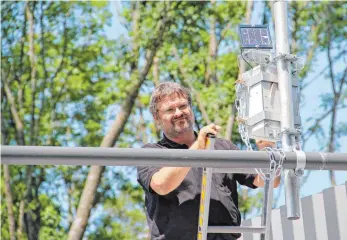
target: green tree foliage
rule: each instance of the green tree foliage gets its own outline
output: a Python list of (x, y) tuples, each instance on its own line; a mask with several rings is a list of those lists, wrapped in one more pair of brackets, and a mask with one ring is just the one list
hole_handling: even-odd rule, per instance
[(147, 229), (145, 216), (143, 211), (144, 205), (143, 193), (142, 189), (138, 184), (134, 185), (129, 182), (123, 184), (117, 192), (111, 191), (104, 195), (103, 206), (104, 212), (98, 221), (99, 223), (95, 231), (88, 235), (88, 239), (122, 239), (126, 240), (139, 239), (148, 239), (146, 229)]
[[(177, 81), (192, 89), (198, 128), (211, 122), (215, 122), (221, 125), (226, 131), (227, 121), (230, 114), (225, 114), (234, 101), (234, 83), (238, 75), (238, 68), (236, 58), (239, 49), (235, 47), (237, 40), (236, 28), (238, 24), (242, 22), (245, 12), (245, 4), (234, 2), (221, 2), (217, 3), (203, 2), (183, 2), (181, 6), (185, 11), (178, 11), (175, 20), (175, 24), (170, 27), (168, 39), (158, 53), (159, 69), (160, 80)], [(234, 134), (235, 140), (239, 138)], [(214, 31), (209, 31), (212, 27)], [(227, 135), (224, 131), (222, 135)]]
[[(107, 123), (106, 112), (108, 107), (121, 100), (119, 95), (124, 89), (118, 85), (119, 73), (119, 65), (116, 64), (117, 42), (108, 40), (104, 30), (105, 26), (110, 24), (112, 15), (107, 2), (5, 2), (2, 6), (2, 68), (1, 77), (2, 97), (1, 101), (2, 117), (2, 143), (14, 145), (88, 146), (99, 146), (104, 133), (104, 127)], [(74, 215), (89, 167), (21, 166), (9, 166), (10, 184), (13, 200), (13, 217), (16, 229), (15, 239), (65, 239)], [(10, 240), (6, 201), (2, 201), (2, 236)], [(99, 190), (101, 196), (113, 181), (117, 181), (117, 176), (112, 176)], [(113, 189), (118, 190), (119, 196), (123, 196), (122, 184)], [(4, 187), (1, 189), (2, 199), (6, 199)], [(138, 217), (135, 213), (128, 218)], [(127, 184), (128, 179), (122, 183)]]
[[(160, 130), (155, 125), (148, 110), (150, 93), (159, 82), (166, 80), (179, 82), (192, 90), (197, 128), (201, 127), (213, 121), (223, 127), (222, 135), (232, 140), (242, 148), (242, 144), (238, 136), (233, 107), (235, 96), (234, 86), (239, 74), (237, 59), (239, 52), (237, 25), (250, 20), (249, 3), (230, 1), (223, 2), (211, 0), (203, 2), (132, 2), (110, 3), (101, 1), (83, 2), (3, 2), (2, 7), (1, 110), (2, 144), (10, 145), (71, 146), (99, 146), (108, 135), (118, 147), (136, 147), (160, 139)], [(28, 239), (66, 239), (81, 201), (82, 191), (91, 168), (87, 166), (2, 166), (1, 191), (2, 202), (1, 235), (6, 239)], [(103, 167), (97, 177), (101, 179), (95, 192), (92, 212), (84, 236), (89, 239), (146, 239), (148, 229), (145, 221), (143, 191), (135, 182), (135, 168)], [(289, 6), (289, 16), (291, 20), (291, 50), (304, 56), (308, 65), (300, 74), (303, 79), (314, 64), (316, 54), (334, 48), (330, 56), (332, 63), (343, 56), (346, 37), (342, 4), (336, 3), (293, 2)], [(261, 203), (259, 194), (249, 194), (242, 189), (240, 197), (240, 210), (244, 217)], [(113, 15), (117, 15), (126, 33), (111, 41), (104, 29), (111, 26)], [(326, 110), (343, 107), (343, 90), (336, 101), (332, 93), (322, 98), (322, 107)], [(110, 133), (110, 123), (116, 123), (123, 113), (125, 117), (116, 134)], [(345, 80), (345, 74), (333, 72), (330, 78), (338, 85)], [(271, 23), (271, 5), (265, 3), (264, 20)], [(336, 139), (343, 134), (346, 126), (342, 124), (333, 132)], [(319, 133), (319, 121), (306, 134), (311, 135)], [(309, 82), (301, 81), (303, 89)]]

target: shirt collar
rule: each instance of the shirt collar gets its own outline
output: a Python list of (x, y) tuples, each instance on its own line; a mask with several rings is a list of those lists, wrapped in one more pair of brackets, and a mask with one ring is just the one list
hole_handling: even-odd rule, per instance
[[(163, 134), (163, 138), (157, 143), (163, 146), (165, 146), (169, 148), (176, 149), (188, 149), (189, 147), (185, 144), (180, 144), (175, 142), (171, 140), (167, 137), (165, 136), (167, 135)], [(194, 134), (197, 139), (198, 134), (194, 131)]]

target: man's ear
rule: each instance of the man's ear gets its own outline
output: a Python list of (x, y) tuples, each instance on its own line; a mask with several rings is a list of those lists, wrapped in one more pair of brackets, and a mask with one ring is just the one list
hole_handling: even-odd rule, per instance
[(160, 126), (160, 120), (157, 114), (153, 115), (154, 120), (156, 125), (159, 126)]

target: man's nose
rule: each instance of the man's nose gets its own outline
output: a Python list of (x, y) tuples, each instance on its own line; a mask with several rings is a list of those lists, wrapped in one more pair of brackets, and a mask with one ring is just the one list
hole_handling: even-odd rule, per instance
[(177, 107), (176, 107), (174, 115), (175, 117), (179, 117), (184, 113)]

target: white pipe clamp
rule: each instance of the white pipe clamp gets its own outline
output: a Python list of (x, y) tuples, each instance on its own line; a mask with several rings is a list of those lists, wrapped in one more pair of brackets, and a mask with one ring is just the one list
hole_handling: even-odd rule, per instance
[(294, 150), (296, 154), (297, 158), (297, 164), (295, 170), (295, 175), (300, 176), (302, 176), (304, 174), (304, 170), (306, 166), (306, 155), (304, 151), (298, 150)]

